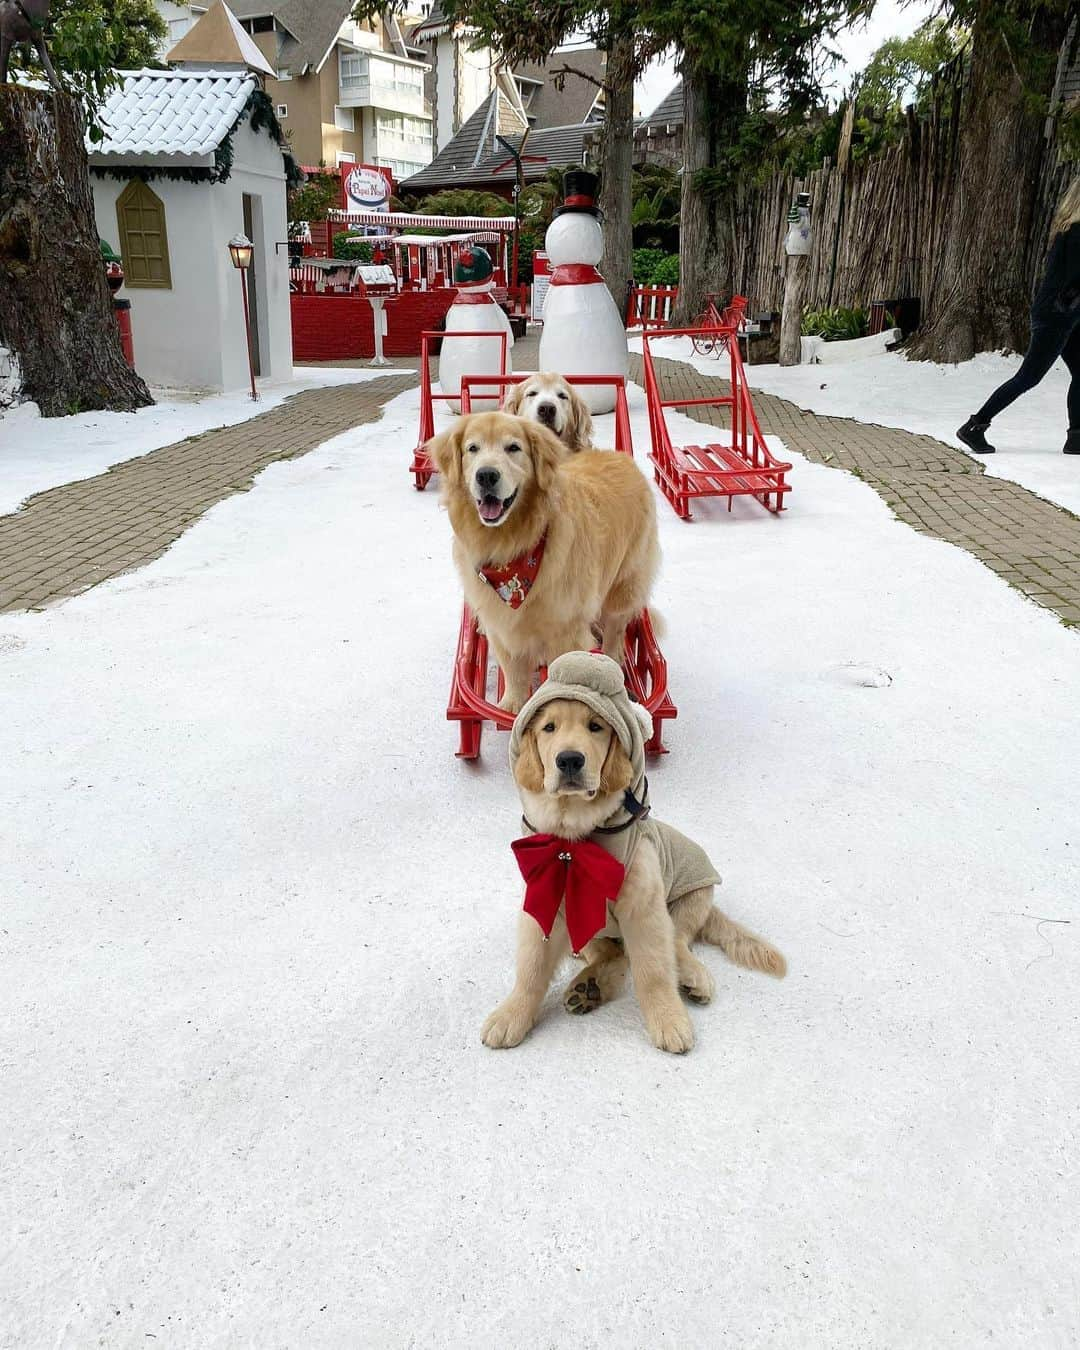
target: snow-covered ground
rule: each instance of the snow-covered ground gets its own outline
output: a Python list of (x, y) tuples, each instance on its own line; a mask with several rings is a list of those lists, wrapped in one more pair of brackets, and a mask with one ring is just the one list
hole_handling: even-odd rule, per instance
[(160, 388), (151, 391), (158, 402), (132, 414), (97, 412), (62, 418), (41, 418), (36, 404), (26, 403), (0, 412), (0, 514), (16, 511), (28, 497), (50, 488), (97, 475), (114, 464), (139, 456), (189, 436), (244, 421), (280, 404), (291, 395), (311, 388), (366, 381), (387, 372), (362, 369), (297, 368), (295, 380), (259, 385), (260, 400), (254, 404), (246, 392), (198, 396)]
[[(540, 1027), (514, 1052), (483, 1049), (479, 1025), (509, 988), (519, 891), (509, 844), (520, 826), (501, 735), (488, 733), (479, 765), (454, 760), (455, 732), (443, 719), (460, 604), (445, 515), (407, 476), (418, 398), (410, 391), (383, 418), (261, 475), (252, 490), (219, 504), (154, 564), (44, 612), (0, 616), (0, 1061), (2, 1072), (0, 1347), (422, 1347), (801, 1348), (1073, 1347), (1080, 1339), (1078, 1116), (1080, 640), (961, 551), (910, 531), (857, 479), (796, 460), (790, 511), (778, 520), (747, 504), (708, 503), (685, 525), (661, 502), (665, 647), (679, 716), (651, 776), (656, 812), (706, 844), (725, 877), (724, 908), (778, 942), (792, 967), (781, 985), (735, 969), (705, 948), (720, 987), (713, 1006), (692, 1009), (699, 1044), (683, 1059), (652, 1049), (631, 996), (582, 1020), (564, 1015), (554, 993)], [(642, 397), (633, 391), (639, 455), (647, 442)]]
[[(1018, 369), (1021, 357), (986, 353), (958, 366), (909, 361), (901, 353), (885, 353), (855, 361), (784, 368), (772, 364), (747, 368), (752, 387), (776, 394), (812, 411), (931, 435), (959, 449), (964, 448), (955, 436), (956, 429), (976, 410), (996, 387)], [(989, 474), (1014, 481), (1045, 498), (1080, 514), (1080, 458), (1061, 454), (1067, 428), (1066, 396), (1069, 382), (1067, 370), (1059, 360), (1039, 386), (996, 418), (987, 439), (997, 448), (994, 455), (976, 456)], [(683, 360), (705, 374), (721, 374), (719, 361), (694, 354), (689, 340), (672, 338), (652, 345), (655, 354)], [(640, 352), (640, 337), (630, 344)]]

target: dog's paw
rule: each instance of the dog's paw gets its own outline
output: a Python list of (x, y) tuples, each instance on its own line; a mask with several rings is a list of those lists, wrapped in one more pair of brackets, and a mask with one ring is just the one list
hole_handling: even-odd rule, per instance
[(574, 1015), (584, 1015), (601, 1006), (603, 999), (600, 987), (595, 978), (590, 977), (573, 982), (565, 993), (563, 1001), (566, 1011)]
[(486, 1018), (482, 1031), (482, 1042), (490, 1048), (511, 1048), (521, 1043), (533, 1025), (533, 1019), (527, 1010), (509, 999)]
[(515, 691), (507, 690), (498, 702), (497, 706), (505, 712), (516, 715), (524, 704), (526, 698)]
[(680, 1004), (677, 1009), (654, 1013), (647, 1016), (647, 1026), (650, 1037), (656, 1047), (670, 1053), (681, 1054), (690, 1050), (694, 1043), (694, 1031), (689, 1016)]
[(687, 998), (698, 1004), (708, 1004), (715, 994), (715, 982), (711, 973), (703, 964), (695, 960), (693, 965), (684, 964), (680, 965), (679, 976), (680, 988)]

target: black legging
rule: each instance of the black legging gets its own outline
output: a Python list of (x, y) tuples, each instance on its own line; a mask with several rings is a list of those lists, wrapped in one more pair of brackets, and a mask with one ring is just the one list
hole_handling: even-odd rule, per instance
[(1033, 317), (1030, 344), (1020, 369), (994, 392), (975, 415), (974, 420), (979, 423), (987, 423), (1024, 393), (1038, 385), (1059, 356), (1066, 362), (1071, 376), (1068, 398), (1069, 429), (1080, 429), (1080, 315), (1070, 313), (1043, 319)]

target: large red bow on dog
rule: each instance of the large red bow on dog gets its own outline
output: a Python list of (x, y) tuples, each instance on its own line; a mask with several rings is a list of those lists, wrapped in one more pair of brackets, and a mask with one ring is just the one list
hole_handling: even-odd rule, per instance
[(616, 901), (625, 877), (625, 866), (599, 845), (588, 841), (569, 841), (550, 834), (536, 834), (511, 843), (518, 865), (526, 884), (524, 910), (536, 920), (548, 937), (565, 895), (565, 918), (572, 948), (576, 955), (607, 924), (607, 903)]

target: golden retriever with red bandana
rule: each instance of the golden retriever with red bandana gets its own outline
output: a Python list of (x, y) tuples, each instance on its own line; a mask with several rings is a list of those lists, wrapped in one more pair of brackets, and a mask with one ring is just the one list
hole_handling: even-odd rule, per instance
[(617, 453), (569, 454), (553, 432), (538, 423), (498, 411), (464, 416), (427, 446), (438, 469), (455, 537), (454, 554), (467, 601), (486, 635), (504, 676), (505, 690), (500, 706), (515, 713), (525, 702), (535, 670), (565, 652), (592, 648), (594, 628), (602, 634), (604, 652), (622, 662), (627, 624), (647, 606), (660, 558), (652, 487), (631, 457)]

